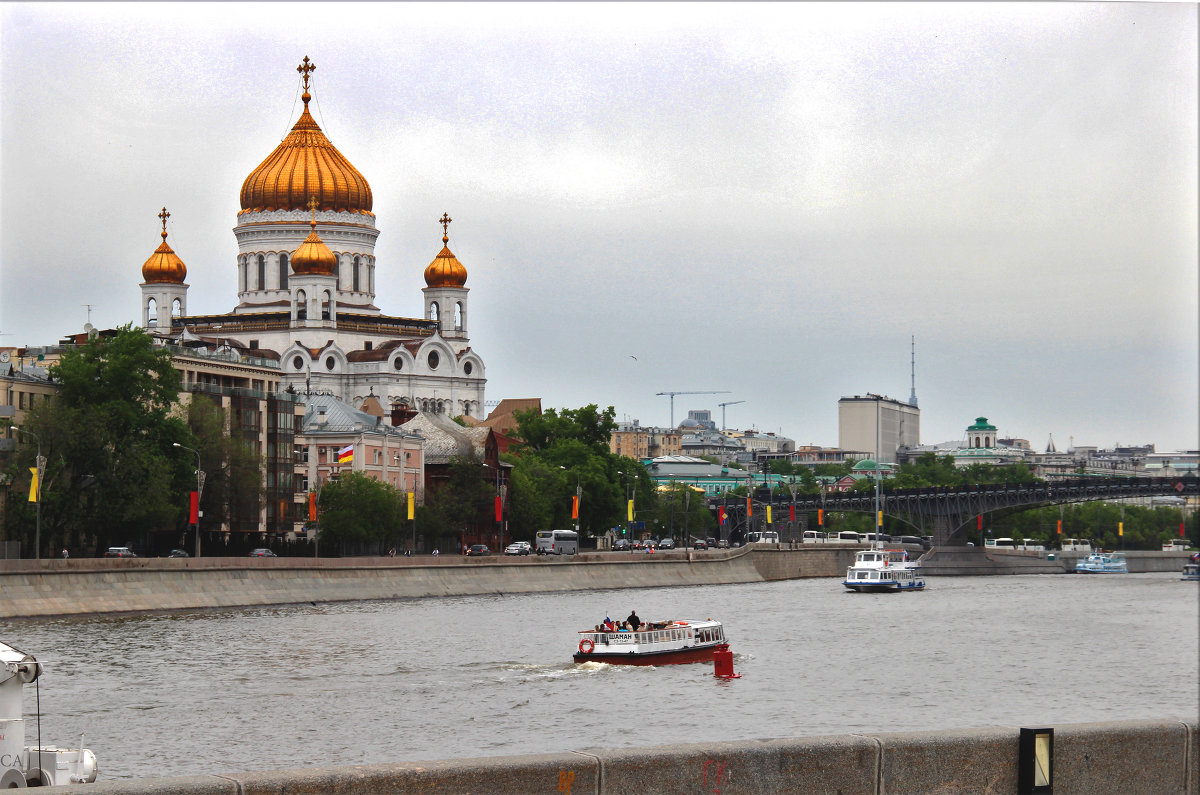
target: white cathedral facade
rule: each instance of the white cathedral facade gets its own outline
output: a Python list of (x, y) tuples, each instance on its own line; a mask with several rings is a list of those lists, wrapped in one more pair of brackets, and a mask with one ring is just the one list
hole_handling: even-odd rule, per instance
[(387, 412), (389, 407), (483, 419), (486, 376), (483, 360), (469, 345), (467, 271), (448, 248), (448, 215), (441, 216), (443, 248), (424, 270), (423, 318), (388, 317), (377, 308), (375, 243), (378, 234), (369, 183), (331, 143), (309, 113), (309, 73), (316, 68), (306, 57), (298, 68), (303, 78), (303, 113), (279, 146), (245, 179), (240, 192), (241, 208), (234, 231), (239, 247), (236, 265), (239, 303), (229, 314), (188, 315), (186, 267), (166, 242), (166, 209), (162, 212), (163, 242), (142, 268), (142, 326), (174, 344), (209, 347), (279, 362), (283, 383), (296, 391), (329, 393), (357, 408), (373, 395)]

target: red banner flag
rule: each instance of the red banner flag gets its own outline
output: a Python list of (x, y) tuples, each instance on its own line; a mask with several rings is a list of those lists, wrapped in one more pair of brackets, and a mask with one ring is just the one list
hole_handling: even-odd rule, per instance
[(198, 493), (195, 491), (190, 491), (190, 503), (189, 522), (192, 524), (198, 524)]
[(977, 515), (977, 530), (982, 530), (982, 517), (981, 515)]
[(1179, 529), (1179, 533), (1180, 537), (1184, 537), (1185, 535), (1185, 529), (1184, 522), (1180, 522)]
[(572, 508), (571, 519), (579, 519), (579, 496), (572, 496)]
[(718, 519), (720, 525), (724, 525), (726, 520), (726, 514), (724, 506), (718, 508)]
[(753, 513), (752, 512), (752, 503), (751, 498), (748, 497), (746, 503), (747, 501), (747, 517), (752, 517)]
[(795, 508), (794, 504), (789, 507), (789, 517), (790, 521), (795, 522)]
[(500, 496), (496, 494), (495, 501), (495, 522), (502, 522), (502, 501)]
[(818, 525), (823, 527), (823, 519), (824, 509), (818, 509)]
[(308, 508), (309, 520), (312, 521), (316, 521), (317, 517), (317, 496), (315, 492), (309, 492)]

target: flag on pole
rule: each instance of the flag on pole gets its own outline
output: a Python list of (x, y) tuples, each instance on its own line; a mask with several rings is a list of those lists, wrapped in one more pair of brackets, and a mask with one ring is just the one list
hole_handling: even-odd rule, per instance
[(500, 495), (495, 495), (495, 522), (502, 522), (502, 501)]
[(818, 525), (823, 527), (823, 519), (824, 509), (818, 509)]
[[(719, 524), (723, 526), (726, 520), (726, 514), (725, 509), (722, 505), (718, 510), (718, 518)], [(1182, 533), (1182, 523), (1181, 525), (1181, 535)]]
[(982, 517), (981, 515), (977, 515), (977, 530), (982, 530)]
[(877, 512), (877, 527), (882, 528), (883, 524), (883, 511), (881, 510)]
[(338, 450), (338, 463), (343, 464), (352, 462), (354, 454), (354, 450), (353, 445), (348, 445)]
[(39, 486), (38, 477), (38, 469), (35, 467), (31, 467), (30, 471), (32, 475), (31, 485), (28, 500), (30, 502), (38, 502), (38, 490)]
[(1179, 525), (1179, 533), (1180, 537), (1184, 537), (1185, 535), (1185, 529), (1184, 522), (1181, 521)]
[(415, 497), (414, 492), (407, 492), (407, 519), (412, 521), (415, 517)]
[(794, 522), (795, 520), (795, 508), (794, 504), (789, 507), (789, 521)]
[(579, 519), (579, 497), (574, 495), (571, 499), (572, 500), (571, 519)]
[(767, 524), (772, 524), (772, 506), (768, 505), (767, 508), (767, 514), (766, 518)]
[(199, 496), (196, 491), (190, 491), (189, 522), (194, 525), (198, 523), (198, 508)]
[(1057, 521), (1057, 529), (1056, 531), (1058, 535), (1062, 535), (1062, 520), (1060, 519), (1058, 520)]
[(752, 501), (750, 497), (747, 497), (746, 503), (747, 507), (747, 517), (752, 517), (753, 514), (752, 509)]
[(632, 522), (634, 521), (634, 500), (630, 499), (627, 504), (627, 521)]
[(1118, 534), (1119, 536), (1123, 536), (1123, 522), (1119, 522), (1118, 525)]

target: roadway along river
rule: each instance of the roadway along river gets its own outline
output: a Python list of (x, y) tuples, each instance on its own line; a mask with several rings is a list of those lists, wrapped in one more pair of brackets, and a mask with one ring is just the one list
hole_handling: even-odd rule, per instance
[[(42, 736), (45, 743), (75, 747), (82, 731), (99, 759), (102, 779), (320, 766), (852, 732), (1046, 724), (1138, 718), (1196, 718), (1200, 712), (1197, 584), (1180, 582), (1178, 572), (1103, 576), (1005, 576), (933, 579), (923, 594), (849, 594), (832, 578), (762, 584), (294, 606), (142, 617), (15, 621), (0, 623), (0, 639), (37, 656), (47, 668), (41, 680)], [(716, 681), (708, 664), (646, 668), (571, 664), (579, 630), (633, 609), (644, 619), (717, 617), (725, 622), (741, 680)], [(26, 742), (36, 743), (34, 686), (25, 686)]]

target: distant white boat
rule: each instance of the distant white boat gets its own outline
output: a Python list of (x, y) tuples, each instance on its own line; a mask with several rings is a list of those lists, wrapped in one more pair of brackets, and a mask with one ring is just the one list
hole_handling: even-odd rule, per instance
[(922, 590), (925, 586), (919, 561), (910, 561), (906, 550), (877, 548), (857, 551), (854, 564), (848, 568), (843, 585), (848, 589), (861, 592), (885, 592)]
[(1116, 552), (1097, 552), (1089, 555), (1077, 563), (1075, 571), (1079, 573), (1128, 573), (1127, 563), (1124, 553)]

